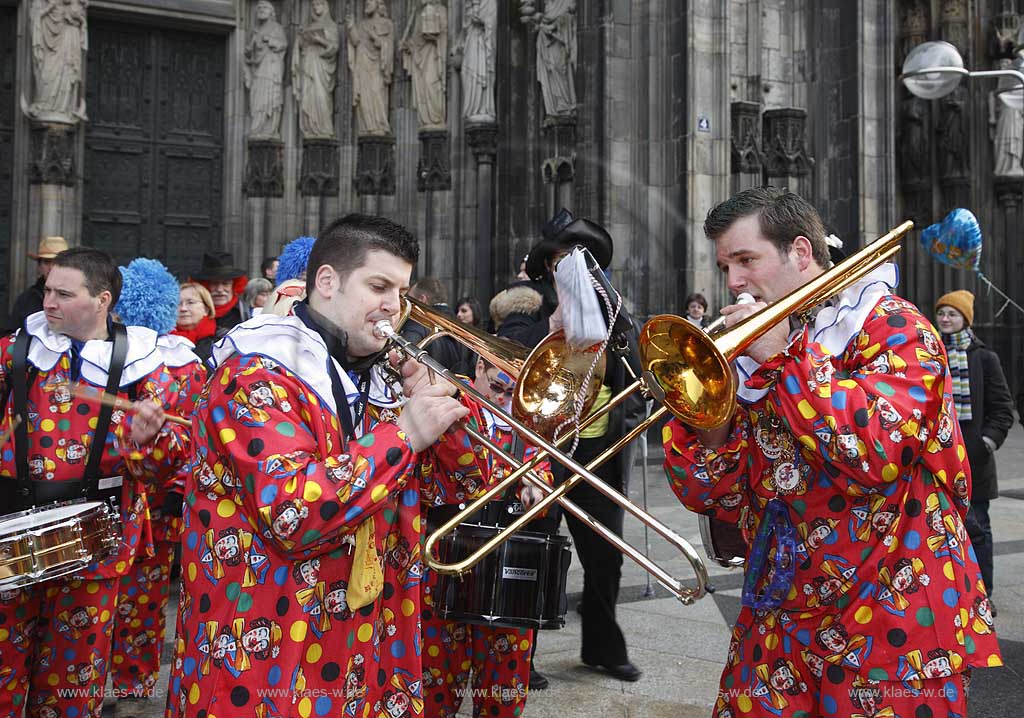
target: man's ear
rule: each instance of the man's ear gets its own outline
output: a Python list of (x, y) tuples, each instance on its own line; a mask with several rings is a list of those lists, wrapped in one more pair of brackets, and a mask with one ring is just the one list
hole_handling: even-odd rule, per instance
[(314, 285), (318, 293), (327, 299), (331, 299), (340, 287), (340, 279), (336, 271), (328, 264), (323, 264), (316, 271)]
[(111, 303), (112, 299), (112, 293), (108, 290), (103, 290), (97, 297), (100, 303), (101, 310), (107, 311), (111, 311), (113, 308)]
[(797, 264), (799, 271), (804, 271), (815, 261), (813, 255), (813, 247), (810, 241), (806, 236), (798, 235), (792, 243), (790, 251), (794, 260)]

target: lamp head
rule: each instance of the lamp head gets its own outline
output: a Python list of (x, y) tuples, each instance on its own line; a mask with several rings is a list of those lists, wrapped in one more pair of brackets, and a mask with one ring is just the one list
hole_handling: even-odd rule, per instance
[[(907, 56), (902, 67), (902, 81), (909, 91), (916, 96), (928, 100), (939, 99), (951, 93), (960, 82), (960, 77), (966, 73), (962, 57), (956, 47), (946, 41), (928, 41), (914, 47)], [(931, 68), (936, 71), (922, 74), (915, 74)]]

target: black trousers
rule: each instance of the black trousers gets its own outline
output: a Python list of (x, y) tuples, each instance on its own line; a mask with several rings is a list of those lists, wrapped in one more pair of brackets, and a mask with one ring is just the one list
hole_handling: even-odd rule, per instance
[[(586, 663), (614, 666), (626, 663), (628, 659), (624, 636), (616, 621), (615, 612), (621, 578), (622, 554), (580, 520), (563, 511), (571, 535), (584, 570), (584, 584), (582, 602), (582, 635), (581, 658)], [(622, 537), (624, 510), (584, 481), (569, 492), (568, 498), (617, 535)], [(628, 454), (615, 457), (595, 472), (599, 477), (618, 490), (623, 491), (625, 473), (618, 468), (628, 465)], [(578, 463), (586, 465), (610, 444), (608, 436), (591, 439), (581, 439), (574, 456)], [(562, 484), (572, 474), (556, 463), (553, 468), (556, 486)]]

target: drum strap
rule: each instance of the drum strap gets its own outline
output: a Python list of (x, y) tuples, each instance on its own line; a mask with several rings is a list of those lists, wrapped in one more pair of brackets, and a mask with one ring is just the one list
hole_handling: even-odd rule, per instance
[[(12, 377), (16, 377), (13, 388), (13, 414), (23, 418), (14, 433), (16, 467), (17, 471), (18, 499), (23, 507), (36, 505), (40, 493), (31, 477), (28, 464), (28, 440), (27, 436), (28, 404), (27, 400), (28, 390), (34, 381), (38, 371), (35, 367), (28, 368), (27, 357), (31, 337), (23, 327), (13, 346)], [(99, 466), (103, 455), (113, 410), (111, 406), (102, 406), (97, 420), (83, 482), (68, 482), (72, 484), (83, 484), (80, 492), (91, 500), (99, 500)], [(124, 325), (114, 322), (112, 326), (113, 346), (106, 390), (111, 395), (117, 394), (126, 358), (128, 346), (127, 335)], [(47, 496), (46, 502), (59, 498)], [(21, 377), (26, 377), (26, 381), (17, 381)]]
[[(90, 448), (89, 457), (85, 468), (83, 493), (91, 501), (100, 500), (100, 494), (98, 485), (100, 477), (100, 464), (105, 450), (105, 446), (114, 407), (108, 404), (102, 404)], [(124, 324), (112, 322), (113, 344), (112, 354), (108, 370), (108, 378), (105, 390), (109, 396), (117, 396), (128, 348), (127, 334)]]
[(27, 407), (27, 392), (39, 371), (34, 367), (28, 370), (27, 357), (31, 336), (23, 325), (14, 343), (12, 360), (13, 398), (12, 416), (21, 419), (14, 432), (15, 454), (18, 487), (17, 496), (23, 506), (33, 504), (33, 496), (32, 483), (28, 467), (27, 450), (28, 446), (27, 433), (28, 412)]

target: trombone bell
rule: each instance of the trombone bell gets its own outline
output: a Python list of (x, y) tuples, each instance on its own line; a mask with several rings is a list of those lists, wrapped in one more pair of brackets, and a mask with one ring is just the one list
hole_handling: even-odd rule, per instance
[(657, 315), (644, 325), (640, 337), (644, 365), (664, 394), (664, 398), (660, 400), (677, 415), (685, 415), (691, 425), (709, 427), (720, 426), (732, 416), (737, 388), (735, 375), (721, 352), (707, 351), (708, 337), (704, 331), (683, 318), (671, 315)]

